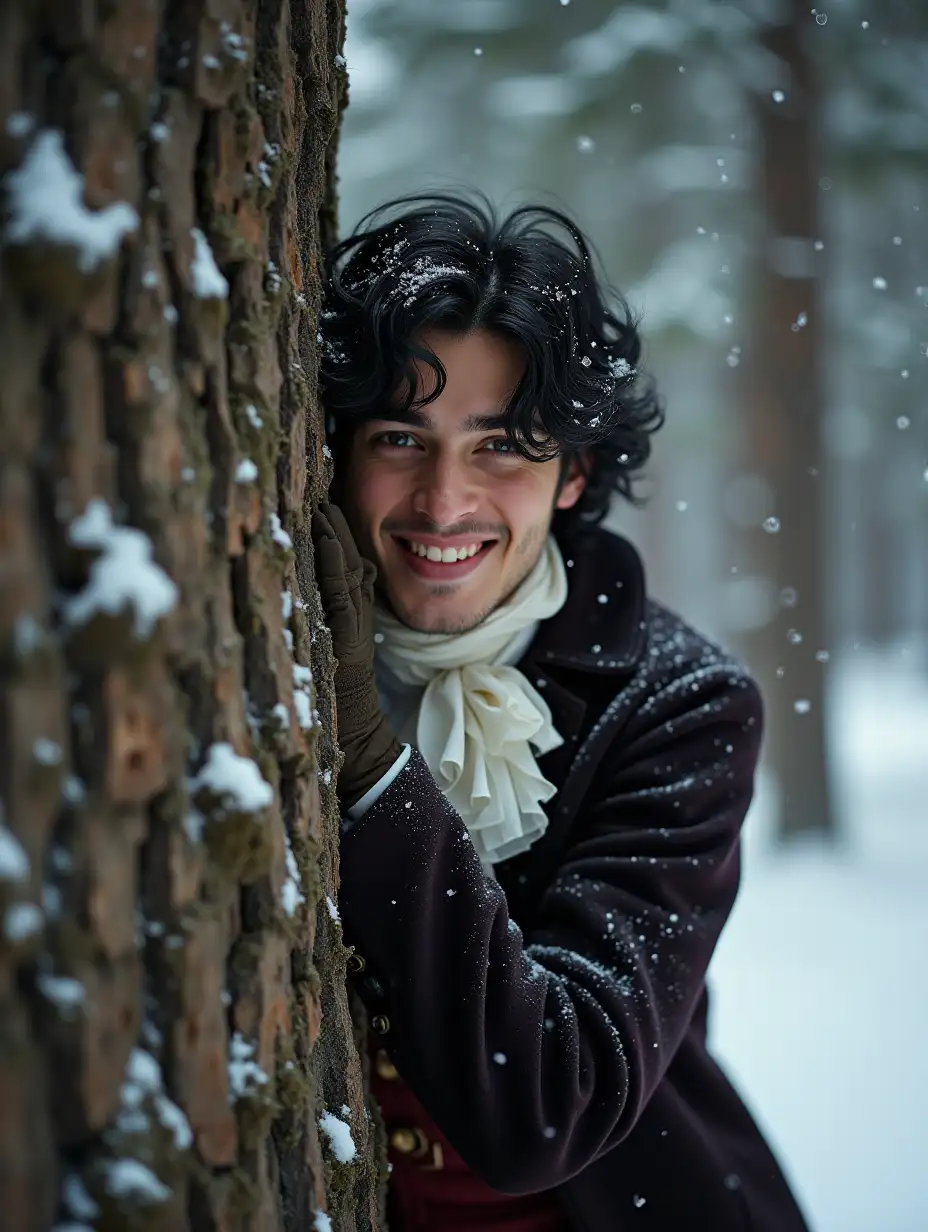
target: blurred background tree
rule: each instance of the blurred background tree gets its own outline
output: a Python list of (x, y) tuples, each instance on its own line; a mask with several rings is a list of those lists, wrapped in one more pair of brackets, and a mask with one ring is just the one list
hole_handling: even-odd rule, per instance
[(922, 237), (928, 133), (928, 10), (901, 0), (875, 7), (845, 0), (825, 12), (788, 0), (751, 0), (735, 5), (696, 0), (617, 4), (609, 0), (477, 0), (438, 6), (422, 0), (354, 0), (346, 44), (351, 96), (341, 154), (342, 230), (389, 196), (430, 187), (479, 187), (504, 208), (526, 197), (565, 207), (590, 234), (613, 281), (642, 315), (649, 362), (666, 397), (669, 416), (644, 487), (651, 497), (644, 512), (617, 506), (609, 520), (643, 547), (654, 593), (744, 654), (764, 685), (769, 711), (765, 782), (775, 833), (840, 835), (829, 771), (829, 675), (836, 660), (870, 644), (891, 645), (924, 633), (927, 623), (928, 437), (924, 412), (927, 290)]

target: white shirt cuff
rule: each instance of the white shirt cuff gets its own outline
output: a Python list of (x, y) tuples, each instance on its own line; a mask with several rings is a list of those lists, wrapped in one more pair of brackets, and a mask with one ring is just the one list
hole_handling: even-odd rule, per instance
[(347, 817), (353, 821), (359, 819), (376, 801), (392, 783), (406, 765), (411, 755), (411, 748), (410, 744), (405, 744), (401, 753), (393, 764), (388, 770), (354, 805), (347, 810)]

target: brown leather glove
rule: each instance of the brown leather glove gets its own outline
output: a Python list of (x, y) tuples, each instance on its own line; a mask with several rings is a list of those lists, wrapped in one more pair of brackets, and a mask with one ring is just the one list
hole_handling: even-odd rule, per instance
[(316, 578), (333, 641), (333, 651), (337, 661), (335, 674), (337, 738), (346, 758), (338, 778), (338, 795), (343, 808), (351, 807), (379, 780), (403, 750), (381, 713), (374, 675), (374, 641), (373, 590), (376, 573), (374, 565), (361, 557), (344, 515), (336, 505), (323, 501), (312, 519), (311, 528), (315, 551)]

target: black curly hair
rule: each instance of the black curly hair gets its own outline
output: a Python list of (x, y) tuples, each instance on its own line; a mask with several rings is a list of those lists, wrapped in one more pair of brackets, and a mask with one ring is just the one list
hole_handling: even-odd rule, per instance
[[(481, 328), (519, 343), (527, 358), (526, 370), (503, 413), (510, 446), (534, 461), (562, 457), (561, 480), (576, 457), (588, 480), (578, 504), (555, 515), (554, 531), (570, 531), (580, 522), (601, 522), (614, 492), (639, 505), (633, 483), (650, 455), (650, 435), (664, 423), (663, 407), (651, 379), (640, 371), (641, 339), (624, 298), (597, 282), (591, 246), (567, 215), (546, 206), (521, 205), (500, 222), (491, 203), (481, 194), (466, 196), (438, 193), (404, 196), (365, 214), (352, 233), (329, 251), (325, 263), (320, 335), (320, 383), (336, 470), (357, 424), (384, 415), (384, 409), (406, 381), (405, 410), (427, 404), (441, 393), (447, 377), (436, 356), (413, 341), (429, 328), (460, 334)], [(418, 394), (413, 359), (428, 364), (436, 374), (436, 387), (428, 398)]]

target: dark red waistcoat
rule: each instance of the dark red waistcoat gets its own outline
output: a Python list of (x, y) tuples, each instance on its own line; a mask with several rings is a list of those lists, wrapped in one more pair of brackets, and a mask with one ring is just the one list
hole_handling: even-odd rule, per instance
[(549, 1191), (537, 1194), (512, 1196), (493, 1190), (471, 1170), (435, 1124), (399, 1074), (375, 1036), (371, 1035), (369, 1049), (371, 1059), (370, 1084), (386, 1125), (390, 1171), (388, 1191), (388, 1221), (390, 1232), (451, 1232), (570, 1232), (571, 1226), (555, 1193)]

